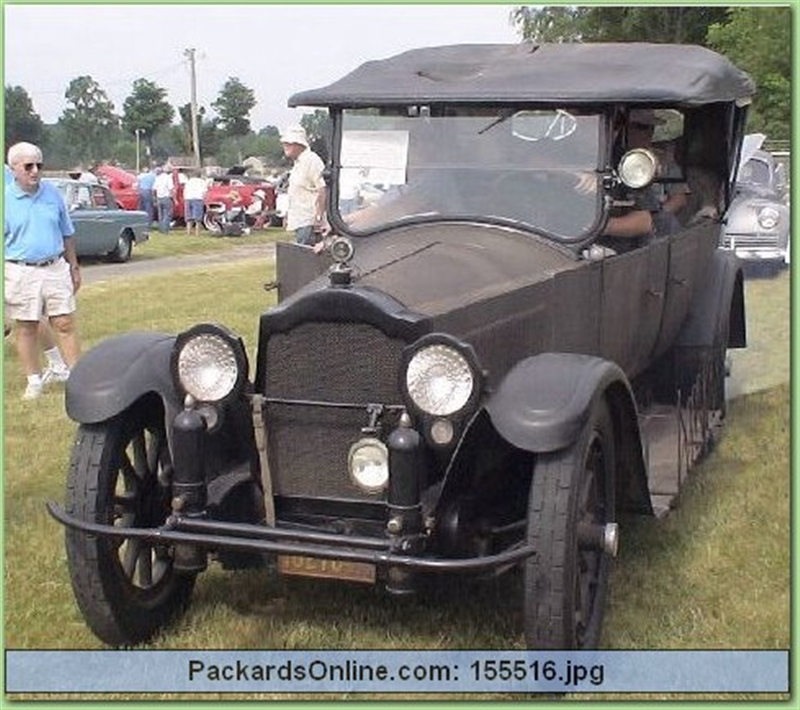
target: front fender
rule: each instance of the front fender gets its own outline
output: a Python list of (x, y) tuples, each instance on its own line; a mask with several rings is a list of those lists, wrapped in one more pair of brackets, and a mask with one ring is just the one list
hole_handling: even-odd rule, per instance
[(502, 437), (517, 448), (533, 452), (550, 452), (559, 450), (573, 443), (578, 437), (587, 419), (593, 399), (615, 382), (623, 383), (629, 391), (627, 380), (621, 369), (612, 362), (591, 356), (567, 353), (545, 353), (521, 361), (507, 375), (485, 406), (494, 427)]
[(134, 332), (105, 340), (82, 356), (72, 370), (66, 385), (66, 410), (69, 417), (78, 423), (91, 424), (107, 420), (123, 411), (143, 395), (150, 392), (156, 392), (170, 409), (180, 409), (180, 398), (173, 385), (170, 370), (170, 358), (175, 336), (163, 333), (143, 332)]

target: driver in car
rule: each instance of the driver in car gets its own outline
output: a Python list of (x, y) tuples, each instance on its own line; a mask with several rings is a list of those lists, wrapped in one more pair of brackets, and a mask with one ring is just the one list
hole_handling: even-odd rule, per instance
[[(603, 231), (601, 243), (619, 253), (632, 250), (645, 243), (654, 237), (669, 235), (681, 227), (674, 213), (685, 203), (685, 191), (679, 188), (665, 198), (658, 185), (650, 185), (644, 188), (636, 189), (624, 188), (624, 194), (618, 196), (619, 205), (613, 208)], [(653, 137), (655, 126), (664, 122), (651, 109), (632, 109), (618, 129), (622, 134), (624, 128), (624, 142), (626, 149), (645, 148), (652, 150)]]

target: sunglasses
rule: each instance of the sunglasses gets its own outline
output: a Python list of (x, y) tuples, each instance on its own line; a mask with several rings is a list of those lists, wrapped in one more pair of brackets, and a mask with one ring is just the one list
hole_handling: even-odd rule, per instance
[(23, 167), (26, 172), (31, 172), (34, 167), (41, 172), (44, 163), (38, 162), (31, 162), (29, 163), (23, 163)]

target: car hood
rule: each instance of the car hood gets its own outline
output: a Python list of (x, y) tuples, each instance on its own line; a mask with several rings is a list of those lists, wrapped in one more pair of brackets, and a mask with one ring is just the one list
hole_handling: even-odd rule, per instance
[[(385, 234), (355, 240), (355, 254), (352, 263), (355, 284), (377, 289), (391, 296), (411, 311), (430, 316), (446, 313), (476, 302), (489, 300), (531, 284), (550, 278), (557, 272), (575, 268), (581, 263), (567, 250), (543, 239), (514, 230), (482, 225), (453, 223), (399, 228)], [(327, 286), (327, 277), (322, 277), (309, 287), (316, 288)]]
[(746, 164), (760, 149), (766, 137), (764, 134), (758, 133), (745, 135), (742, 142), (740, 161), (737, 173), (737, 183), (741, 177), (741, 171)]

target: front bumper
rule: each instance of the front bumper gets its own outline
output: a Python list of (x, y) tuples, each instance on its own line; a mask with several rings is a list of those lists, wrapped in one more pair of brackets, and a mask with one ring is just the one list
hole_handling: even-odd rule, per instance
[(119, 539), (136, 539), (152, 545), (186, 545), (208, 550), (264, 553), (373, 564), (379, 567), (398, 567), (413, 571), (439, 573), (477, 573), (518, 563), (534, 554), (534, 547), (526, 544), (515, 545), (497, 554), (463, 558), (451, 558), (408, 555), (406, 549), (410, 547), (408, 538), (396, 539), (346, 535), (250, 524), (242, 524), (214, 521), (173, 514), (159, 528), (128, 528), (87, 522), (69, 515), (56, 503), (48, 502), (47, 509), (56, 520), (67, 527), (87, 534)]

